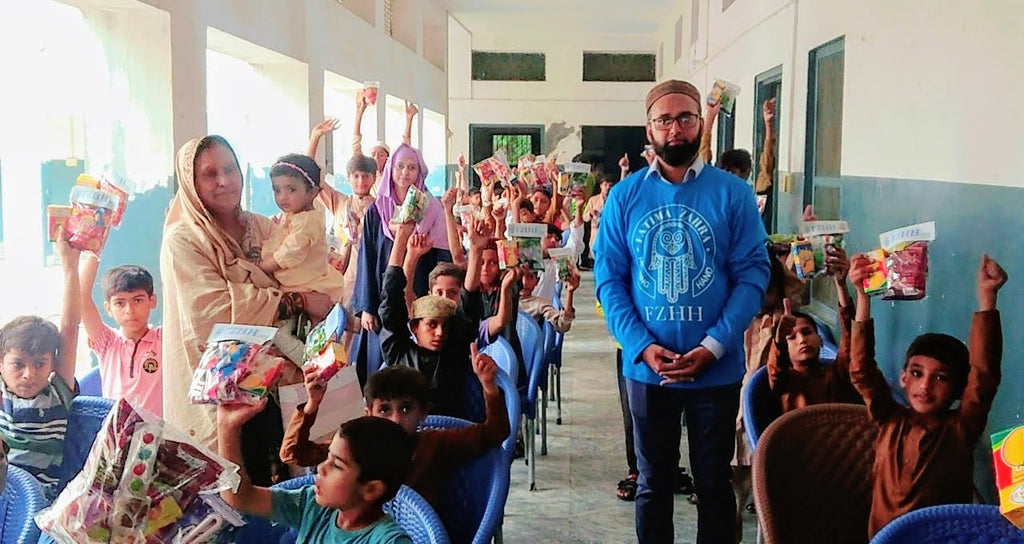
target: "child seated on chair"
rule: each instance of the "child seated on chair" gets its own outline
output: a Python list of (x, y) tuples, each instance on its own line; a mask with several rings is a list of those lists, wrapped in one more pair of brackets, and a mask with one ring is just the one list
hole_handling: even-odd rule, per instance
[(0, 399), (3, 415), (0, 419), (0, 439), (10, 447), (8, 462), (30, 473), (39, 480), (47, 497), (52, 499), (58, 482), (57, 471), (63, 459), (63, 445), (72, 401), (77, 392), (75, 368), (81, 298), (78, 271), (80, 253), (65, 240), (62, 229), (58, 229), (56, 247), (64, 272), (63, 306), (60, 331), (50, 322), (38, 316), (18, 316), (0, 328)]
[(519, 303), (520, 310), (532, 316), (539, 321), (549, 321), (557, 333), (565, 333), (569, 331), (575, 316), (575, 312), (573, 304), (574, 292), (578, 289), (580, 282), (579, 273), (574, 270), (569, 276), (566, 281), (568, 287), (565, 307), (561, 310), (555, 309), (550, 300), (533, 294), (539, 280), (537, 272), (531, 269), (523, 269), (522, 274), (522, 281), (523, 287), (520, 292)]
[(298, 530), (298, 543), (413, 544), (411, 540), (392, 518), (383, 512), (383, 505), (396, 495), (410, 468), (412, 457), (412, 443), (400, 426), (380, 418), (361, 417), (342, 424), (317, 468), (315, 484), (294, 490), (277, 489), (254, 486), (247, 475), (240, 445), (241, 427), (265, 406), (265, 400), (256, 405), (222, 405), (218, 407), (218, 445), (220, 456), (239, 465), (240, 482), (237, 491), (221, 491), (221, 497), (230, 505), (241, 512), (269, 519)]
[(835, 285), (839, 302), (838, 311), (841, 334), (839, 350), (835, 361), (830, 363), (819, 358), (822, 341), (813, 318), (802, 312), (792, 310), (792, 302), (787, 298), (783, 299), (783, 311), (777, 320), (773, 336), (774, 340), (767, 360), (769, 384), (780, 400), (783, 413), (811, 405), (834, 402), (841, 403), (861, 403), (860, 397), (850, 382), (849, 375), (850, 323), (853, 317), (852, 300), (845, 283), (850, 265), (844, 249), (829, 247), (825, 265)]
[[(973, 315), (970, 333), (970, 349), (954, 336), (929, 332), (918, 336), (909, 346), (899, 380), (910, 406), (903, 406), (893, 399), (888, 385), (875, 360), (873, 322), (870, 317), (870, 300), (864, 293), (862, 281), (871, 275), (873, 265), (862, 255), (853, 259), (850, 277), (857, 290), (856, 316), (852, 328), (850, 373), (853, 383), (867, 404), (870, 417), (881, 427), (875, 446), (872, 498), (868, 536), (873, 536), (886, 524), (904, 513), (923, 507), (953, 503), (971, 503), (973, 496), (973, 447), (983, 432), (999, 382), (1002, 351), (1002, 332), (1000, 315), (996, 307), (998, 290), (1007, 282), (1007, 275), (997, 262), (983, 254), (977, 275), (978, 311)], [(961, 404), (954, 410), (949, 409), (957, 399)]]
[[(473, 458), (501, 444), (510, 432), (507, 409), (495, 380), (498, 369), (494, 361), (487, 355), (478, 353), (474, 344), (472, 349), (474, 371), (483, 388), (486, 416), (484, 423), (456, 429), (417, 430), (430, 410), (429, 385), (425, 376), (416, 370), (403, 366), (387, 367), (370, 376), (364, 391), (367, 415), (388, 419), (400, 425), (415, 441), (412, 470), (405, 482), (433, 505), (437, 505), (443, 488), (445, 469)], [(289, 424), (280, 452), (281, 458), (287, 463), (302, 466), (314, 466), (325, 461), (329, 452), (328, 445), (311, 442), (309, 436), (324, 394), (324, 387), (316, 379), (315, 369), (306, 369), (306, 383), (309, 401), (298, 407)]]
[(149, 326), (149, 316), (157, 303), (152, 276), (146, 269), (135, 265), (118, 266), (107, 271), (101, 283), (104, 297), (103, 307), (107, 314), (115, 320), (120, 329), (115, 330), (104, 323), (92, 297), (99, 261), (95, 255), (86, 254), (81, 265), (81, 289), (82, 321), (87, 334), (89, 347), (98, 356), (103, 396), (110, 399), (125, 398), (156, 416), (162, 417), (162, 328)]

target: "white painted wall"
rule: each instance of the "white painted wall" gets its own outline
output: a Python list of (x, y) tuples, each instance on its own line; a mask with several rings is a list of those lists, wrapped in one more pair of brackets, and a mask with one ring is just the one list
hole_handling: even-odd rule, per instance
[[(448, 158), (453, 163), (460, 152), (469, 153), (469, 124), (543, 125), (545, 129), (544, 150), (546, 154), (557, 153), (559, 161), (566, 162), (581, 151), (581, 125), (638, 125), (644, 122), (643, 99), (651, 83), (582, 82), (582, 54), (586, 51), (656, 52), (658, 44), (653, 36), (617, 36), (574, 33), (545, 33), (524, 37), (521, 31), (496, 34), (470, 33), (466, 28), (449, 21), (449, 128), (452, 134)], [(487, 51), (542, 52), (546, 57), (546, 82), (509, 82), (471, 81), (471, 50)], [(554, 140), (554, 134), (563, 133), (564, 128), (569, 132), (563, 139)]]
[(666, 58), (664, 77), (686, 78), (705, 90), (715, 78), (727, 79), (744, 87), (737, 105), (735, 147), (750, 149), (752, 144), (753, 86), (755, 75), (779, 65), (784, 68), (779, 165), (781, 171), (803, 172), (804, 158), (808, 51), (845, 34), (845, 73), (842, 175), (934, 180), (1024, 187), (1024, 157), (1018, 119), (1024, 118), (1024, 102), (1014, 99), (1014, 90), (1024, 85), (1024, 72), (1014, 69), (1024, 48), (1024, 13), (1019, 2), (1008, 0), (987, 1), (983, 10), (969, 3), (938, 3), (925, 0), (888, 1), (810, 0), (738, 0), (723, 14), (719, 0), (701, 0), (701, 32), (696, 49), (689, 46), (690, 2), (683, 2), (684, 11), (667, 15), (658, 37), (668, 51), (674, 51), (676, 18), (683, 15), (683, 56), (677, 64)]

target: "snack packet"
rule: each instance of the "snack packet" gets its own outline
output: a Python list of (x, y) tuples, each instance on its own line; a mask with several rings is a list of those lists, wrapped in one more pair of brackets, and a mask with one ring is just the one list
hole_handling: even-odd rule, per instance
[(188, 397), (190, 404), (228, 404), (235, 403), (256, 404), (265, 396), (281, 374), (284, 359), (269, 355), (267, 351), (277, 329), (269, 327), (229, 324), (215, 324), (207, 341), (207, 347), (193, 375), (193, 379), (189, 389)]
[(399, 223), (412, 222), (419, 223), (423, 220), (430, 198), (429, 194), (413, 185), (409, 187), (406, 197), (403, 202), (396, 211), (393, 220)]
[(881, 246), (886, 252), (885, 269), (886, 267), (888, 285), (882, 300), (920, 300), (926, 296), (926, 285), (928, 270), (928, 243), (934, 241), (936, 234), (934, 221), (896, 229), (879, 235)]
[(518, 262), (522, 265), (527, 265), (534, 270), (540, 271), (544, 270), (542, 247), (542, 239), (547, 233), (547, 225), (540, 223), (511, 223), (508, 228), (509, 235), (515, 241), (518, 252)]
[(51, 506), (34, 516), (38, 526), (60, 544), (102, 543), (112, 542), (134, 544), (171, 542), (178, 523), (203, 493), (209, 494), (236, 487), (239, 481), (238, 467), (198, 445), (192, 443), (155, 416), (136, 409), (122, 398), (114, 404), (93, 444), (82, 470), (65, 488)]
[(112, 225), (111, 221), (119, 205), (117, 197), (107, 192), (81, 185), (77, 185), (72, 189), (71, 196), (72, 211), (66, 222), (66, 235), (71, 246), (79, 250), (99, 254), (105, 243)]
[(585, 198), (587, 190), (588, 178), (592, 177), (591, 172), (591, 165), (584, 163), (570, 163), (565, 166), (565, 172), (568, 176), (567, 185), (564, 190), (560, 191), (572, 198)]
[(518, 248), (518, 244), (516, 240), (508, 240), (500, 239), (496, 241), (499, 269), (503, 270), (516, 267), (520, 264)]
[(321, 383), (325, 383), (349, 364), (345, 347), (336, 342), (329, 342), (320, 354), (308, 360), (304, 365), (314, 367), (319, 370), (318, 379)]
[(712, 106), (721, 102), (721, 111), (726, 113), (732, 115), (735, 107), (735, 100), (742, 89), (737, 85), (717, 78), (707, 96), (707, 103)]
[(556, 263), (558, 278), (559, 282), (565, 282), (571, 274), (573, 269), (572, 257), (574, 252), (568, 248), (551, 248), (548, 253), (551, 259), (553, 259)]
[(512, 177), (511, 169), (508, 164), (503, 151), (500, 150), (492, 156), (474, 165), (474, 170), (480, 178), (481, 182), (484, 187), (490, 187), (497, 183), (508, 183)]
[(793, 268), (798, 278), (803, 279), (809, 279), (815, 274), (815, 261), (811, 243), (807, 238), (798, 238), (791, 243), (791, 251), (793, 259)]
[(66, 231), (66, 225), (72, 211), (72, 206), (54, 205), (47, 205), (48, 231), (49, 241), (53, 242), (57, 242), (57, 227), (65, 227), (65, 236), (67, 236)]
[(801, 230), (801, 235), (809, 240), (813, 256), (814, 266), (813, 271), (809, 277), (816, 277), (826, 273), (825, 261), (830, 248), (840, 248), (844, 247), (843, 235), (849, 232), (849, 224), (845, 221), (811, 221), (802, 223)]
[(379, 81), (366, 81), (362, 90), (358, 90), (358, 97), (363, 101), (366, 106), (374, 106), (377, 102), (379, 86)]
[(999, 501), (1001, 514), (1019, 529), (1024, 529), (1024, 424), (1016, 427), (1004, 430), (991, 435), (992, 451), (994, 464), (996, 485), (999, 491)]
[(134, 192), (135, 187), (134, 183), (112, 171), (107, 171), (101, 176), (100, 183), (100, 189), (104, 191), (115, 195), (118, 199), (118, 206), (111, 218), (111, 225), (116, 228), (121, 224), (127, 204), (130, 193)]
[(872, 296), (878, 295), (884, 293), (888, 288), (888, 276), (886, 268), (886, 261), (885, 252), (882, 248), (863, 253), (871, 263), (872, 267), (872, 274), (863, 283), (863, 287), (867, 295)]
[(323, 321), (313, 326), (305, 336), (305, 349), (303, 355), (303, 364), (322, 354), (329, 344), (333, 342), (339, 342), (345, 329), (347, 318), (347, 313), (341, 304), (336, 304)]

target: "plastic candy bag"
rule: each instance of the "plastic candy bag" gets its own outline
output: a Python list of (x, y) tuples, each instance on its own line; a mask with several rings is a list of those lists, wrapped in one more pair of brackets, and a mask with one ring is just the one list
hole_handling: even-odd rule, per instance
[(109, 234), (113, 218), (119, 205), (118, 198), (113, 194), (81, 185), (77, 185), (72, 189), (71, 196), (72, 211), (66, 222), (66, 235), (70, 245), (76, 249), (99, 254), (103, 247)]
[(268, 355), (267, 349), (277, 330), (273, 327), (226, 324), (215, 324), (207, 342), (207, 347), (193, 376), (188, 395), (189, 402), (193, 404), (225, 404), (238, 403), (255, 404), (268, 394), (272, 386), (280, 376), (285, 359)]
[(539, 223), (512, 223), (508, 229), (508, 233), (516, 243), (519, 264), (529, 266), (532, 270), (544, 271), (542, 240), (547, 234), (547, 228), (545, 224)]
[(849, 233), (849, 224), (845, 221), (810, 221), (802, 224), (801, 229), (801, 236), (809, 242), (811, 254), (813, 261), (809, 274), (805, 271), (805, 275), (801, 276), (798, 269), (798, 276), (804, 279), (826, 274), (826, 259), (830, 248), (844, 248), (844, 234)]
[(334, 342), (339, 342), (346, 326), (347, 314), (342, 305), (336, 304), (322, 322), (313, 326), (305, 336), (305, 347), (303, 355), (303, 363), (307, 362), (323, 353), (329, 343)]
[(565, 282), (571, 274), (573, 270), (573, 265), (572, 261), (573, 253), (571, 249), (567, 248), (553, 248), (549, 250), (549, 255), (556, 263), (558, 279), (561, 282)]
[(877, 249), (863, 254), (867, 257), (871, 264), (872, 273), (868, 278), (864, 280), (862, 285), (867, 295), (874, 296), (884, 293), (888, 288), (888, 276), (885, 264), (886, 259), (884, 249)]
[(791, 243), (791, 249), (793, 264), (793, 268), (798, 278), (803, 279), (808, 279), (814, 275), (815, 271), (815, 261), (810, 240), (803, 238), (798, 238)]
[(736, 98), (740, 92), (741, 88), (737, 85), (717, 78), (707, 96), (707, 103), (712, 106), (721, 102), (721, 111), (731, 115), (734, 111)]
[(171, 542), (178, 522), (203, 493), (213, 493), (237, 487), (239, 482), (238, 467), (200, 446), (191, 443), (155, 416), (133, 408), (128, 401), (122, 399), (114, 404), (93, 444), (82, 471), (70, 482), (51, 506), (36, 515), (35, 520), (41, 529), (63, 544), (101, 543), (134, 544)]
[(889, 231), (880, 235), (880, 245), (886, 253), (885, 265), (888, 285), (883, 295), (883, 300), (920, 300), (926, 296), (926, 286), (928, 270), (928, 243), (934, 241), (936, 234), (934, 222), (927, 222)]
[(47, 205), (48, 233), (49, 241), (56, 242), (57, 238), (57, 228), (62, 227), (66, 229), (67, 222), (72, 212), (72, 206), (54, 205)]
[(424, 191), (419, 189), (415, 186), (410, 186), (403, 202), (396, 211), (393, 220), (399, 223), (411, 222), (420, 223), (423, 219), (425, 215), (425, 211), (429, 203), (430, 195)]
[(560, 192), (568, 195), (571, 199), (587, 197), (587, 187), (589, 180), (588, 178), (592, 178), (591, 169), (591, 165), (584, 163), (570, 163), (565, 166), (565, 172), (568, 176), (565, 187), (560, 187)]
[(512, 171), (508, 164), (507, 158), (504, 152), (499, 150), (492, 156), (474, 165), (474, 170), (480, 178), (483, 186), (488, 187), (492, 186), (498, 182), (506, 184), (512, 179)]
[(170, 542), (174, 544), (225, 544), (235, 541), (230, 537), (237, 529), (246, 523), (240, 514), (232, 508), (217, 495), (201, 495), (198, 500), (193, 501), (190, 507), (184, 513), (181, 520), (177, 523), (173, 538)]
[(516, 267), (520, 264), (519, 257), (518, 244), (516, 240), (500, 240), (496, 241), (498, 261), (499, 261), (499, 269), (503, 270)]
[(366, 81), (362, 90), (358, 90), (358, 98), (361, 99), (366, 106), (374, 106), (377, 102), (379, 86), (379, 81)]

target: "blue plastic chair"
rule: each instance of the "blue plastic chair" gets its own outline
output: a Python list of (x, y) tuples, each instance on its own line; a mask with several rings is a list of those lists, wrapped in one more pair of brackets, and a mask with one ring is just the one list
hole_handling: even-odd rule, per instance
[(871, 541), (871, 544), (901, 544), (905, 543), (924, 544), (985, 544), (1024, 543), (1024, 530), (1017, 529), (999, 513), (998, 507), (989, 505), (967, 504), (951, 504), (924, 508), (907, 513), (893, 520), (879, 531)]
[(37, 480), (27, 472), (15, 466), (9, 466), (2, 494), (0, 498), (0, 544), (25, 544), (37, 542), (40, 537), (40, 530), (34, 520), (34, 516), (41, 510), (47, 506), (41, 487)]
[[(460, 467), (453, 473), (447, 475), (448, 486), (440, 498), (438, 510), (453, 544), (486, 544), (496, 537), (501, 540), (500, 532), (510, 485), (511, 452), (503, 447), (493, 449)], [(420, 428), (427, 429), (456, 429), (471, 425), (469, 421), (443, 416), (428, 416)], [(515, 431), (513, 426), (511, 434), (514, 442)]]
[[(409, 487), (402, 485), (394, 499), (384, 504), (384, 511), (393, 517), (397, 523), (412, 540), (414, 544), (451, 544), (441, 520), (425, 499)], [(260, 532), (246, 533), (246, 541), (239, 538), (238, 542), (285, 544), (292, 544), (296, 541), (298, 534), (296, 530), (276, 524), (271, 526), (260, 524)], [(311, 474), (289, 480), (273, 486), (274, 489), (294, 490), (313, 485), (316, 476)]]
[[(545, 357), (550, 375), (549, 380), (549, 400), (556, 402), (557, 409), (556, 424), (562, 425), (562, 403), (561, 372), (563, 351), (564, 334), (554, 331), (554, 327), (545, 325), (544, 329), (545, 339)], [(562, 288), (562, 282), (557, 282), (555, 286), (555, 296), (551, 303), (556, 310), (562, 310), (563, 306), (561, 298)]]
[(79, 381), (79, 391), (81, 395), (85, 396), (102, 397), (102, 387), (101, 376), (99, 367), (95, 367), (85, 376)]
[[(535, 473), (537, 420), (540, 419), (540, 431), (543, 446), (542, 455), (546, 454), (546, 378), (545, 374), (546, 366), (543, 362), (543, 341), (540, 328), (532, 316), (520, 311), (516, 324), (517, 332), (521, 341), (523, 356), (527, 359), (524, 363), (529, 374), (527, 390), (521, 395), (521, 407), (525, 422), (524, 438), (529, 476), (529, 486), (531, 491), (536, 489)], [(538, 418), (538, 403), (540, 403), (540, 417)]]
[(75, 477), (82, 469), (94, 442), (102, 427), (104, 421), (114, 405), (114, 400), (88, 396), (78, 396), (73, 401), (69, 414), (67, 431), (65, 437), (62, 462), (57, 473), (59, 480), (57, 491), (62, 491), (69, 481)]
[(781, 402), (771, 389), (769, 383), (767, 366), (760, 367), (743, 388), (742, 397), (743, 426), (752, 450), (756, 448), (760, 436), (769, 425), (782, 414)]
[[(504, 365), (508, 365), (514, 369), (518, 368), (514, 352), (504, 339), (499, 338), (505, 348), (494, 348), (500, 344), (494, 343), (485, 348), (484, 352), (494, 358), (501, 370), (497, 376), (497, 384), (504, 396), (506, 410), (509, 417), (510, 429), (515, 430), (519, 429), (522, 420), (521, 399), (516, 386), (516, 380), (508, 375), (504, 370)], [(482, 422), (485, 418), (485, 408), (483, 404), (482, 392), (478, 380), (475, 375), (469, 375), (467, 379), (464, 401), (466, 405), (464, 410), (470, 420)], [(513, 458), (517, 432), (511, 432), (509, 437), (503, 442), (502, 449), (506, 452), (510, 465)], [(505, 358), (504, 364), (499, 358)]]
[(507, 340), (500, 336), (497, 336), (494, 341), (486, 346), (482, 351), (492, 357), (500, 369), (504, 371), (511, 379), (513, 383), (517, 383), (519, 367), (515, 352)]

